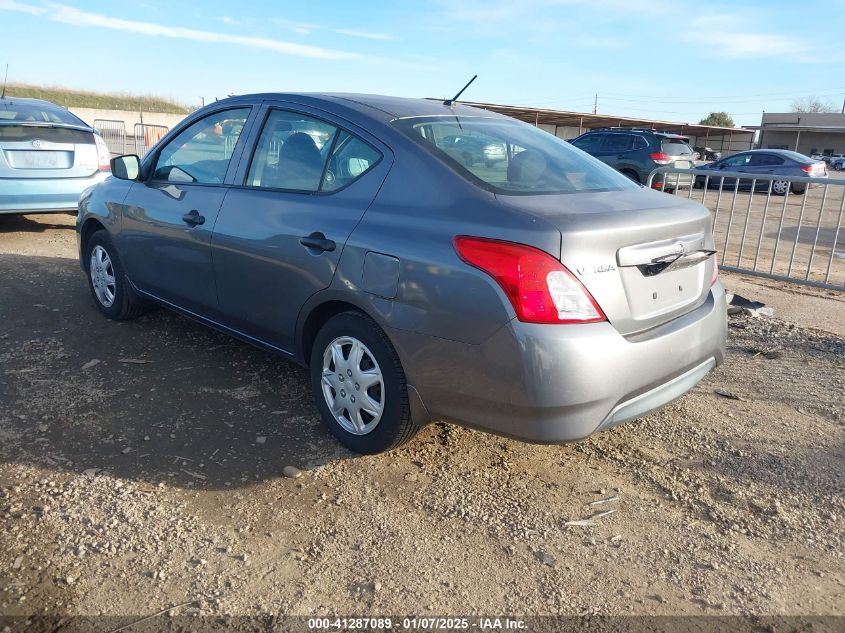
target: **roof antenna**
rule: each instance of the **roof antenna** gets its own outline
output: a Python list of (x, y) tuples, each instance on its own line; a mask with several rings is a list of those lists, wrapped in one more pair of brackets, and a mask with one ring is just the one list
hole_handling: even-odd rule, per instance
[(6, 65), (4, 80), (2, 88), (2, 92), (0, 92), (0, 98), (5, 98), (5, 94), (7, 82), (8, 74), (8, 62)]
[(447, 106), (452, 106), (453, 104), (460, 96), (473, 82), (477, 77), (476, 73), (467, 83), (452, 99), (447, 99), (442, 103)]

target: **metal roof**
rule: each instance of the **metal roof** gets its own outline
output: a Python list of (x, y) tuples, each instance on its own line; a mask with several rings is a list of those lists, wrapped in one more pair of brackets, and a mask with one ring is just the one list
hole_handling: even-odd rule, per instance
[(751, 130), (774, 131), (787, 131), (796, 132), (800, 131), (813, 132), (845, 133), (845, 125), (841, 126), (807, 125), (784, 124), (772, 123), (769, 123), (757, 126), (747, 126)]
[(644, 118), (636, 118), (619, 116), (537, 108), (525, 106), (517, 106), (461, 101), (460, 104), (485, 109), (535, 124), (579, 127), (589, 129), (608, 127), (642, 127), (693, 135), (697, 137), (722, 137), (754, 134), (754, 129), (737, 128), (666, 121)]

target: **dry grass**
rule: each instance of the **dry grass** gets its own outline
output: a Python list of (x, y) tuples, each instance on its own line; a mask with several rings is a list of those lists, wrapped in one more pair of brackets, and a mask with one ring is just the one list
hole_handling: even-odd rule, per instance
[(59, 86), (39, 86), (11, 83), (7, 86), (6, 95), (44, 99), (66, 107), (73, 107), (115, 110), (138, 111), (139, 107), (146, 112), (154, 112), (184, 114), (190, 112), (192, 108), (160, 96), (152, 95), (135, 95), (121, 92), (115, 93), (102, 93), (72, 89)]

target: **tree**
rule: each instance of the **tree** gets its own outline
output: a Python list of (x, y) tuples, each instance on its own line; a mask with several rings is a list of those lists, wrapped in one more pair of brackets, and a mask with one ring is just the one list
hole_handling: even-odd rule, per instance
[(835, 107), (828, 102), (825, 102), (814, 96), (809, 96), (809, 97), (798, 99), (792, 102), (791, 111), (797, 113), (828, 113), (837, 111)]
[(729, 114), (725, 112), (711, 112), (708, 116), (700, 121), (700, 125), (708, 125), (733, 128), (735, 127), (735, 122)]

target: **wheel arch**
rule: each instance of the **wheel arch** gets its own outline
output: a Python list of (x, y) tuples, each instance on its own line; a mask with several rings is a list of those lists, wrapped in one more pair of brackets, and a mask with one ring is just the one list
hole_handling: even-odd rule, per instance
[(93, 217), (88, 217), (83, 223), (80, 229), (80, 260), (85, 270), (87, 270), (88, 262), (84, 254), (87, 245), (92, 235), (100, 230), (106, 230), (105, 226), (99, 218)]
[(325, 299), (303, 308), (299, 321), (297, 340), (298, 344), (297, 355), (306, 366), (310, 364), (310, 351), (318, 332), (326, 322), (336, 315), (344, 312), (355, 311), (362, 313), (375, 321), (381, 327), (380, 323), (373, 316), (371, 312), (345, 298), (327, 297)]

